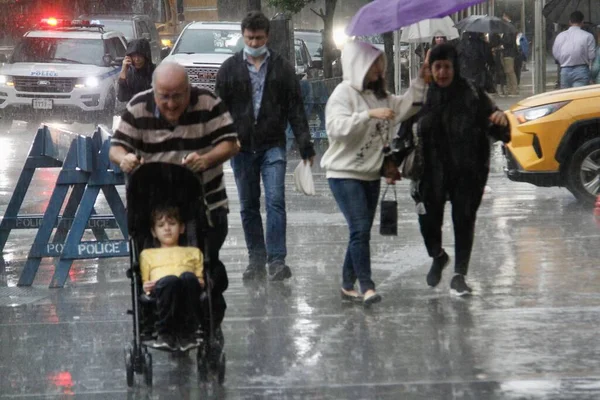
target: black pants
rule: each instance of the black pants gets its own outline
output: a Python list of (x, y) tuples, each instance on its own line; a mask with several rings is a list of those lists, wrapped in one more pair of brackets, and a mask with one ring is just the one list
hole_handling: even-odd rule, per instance
[[(224, 208), (219, 208), (211, 212), (212, 226), (208, 230), (206, 235), (207, 241), (205, 242), (207, 249), (205, 249), (210, 265), (209, 265), (212, 284), (212, 294), (211, 298), (213, 310), (213, 315), (215, 326), (219, 326), (223, 320), (227, 306), (223, 294), (228, 287), (228, 277), (226, 269), (224, 265), (220, 260), (219, 253), (228, 233), (228, 210)], [(204, 313), (207, 318), (208, 313)]]
[(421, 197), (427, 213), (419, 216), (420, 228), (429, 256), (434, 257), (440, 255), (443, 249), (442, 244), (442, 229), (445, 204), (448, 199), (452, 204), (452, 216), (455, 240), (455, 273), (467, 275), (474, 238), (474, 234), (477, 211), (480, 205), (487, 178), (487, 170), (478, 176), (471, 174), (457, 174), (455, 179), (444, 175), (440, 170), (436, 170), (435, 174), (426, 175), (420, 183), (420, 189)]
[(195, 332), (199, 324), (200, 312), (200, 297), (202, 289), (198, 279), (192, 272), (185, 272), (178, 277), (174, 275), (170, 275), (162, 278), (157, 281), (154, 291), (157, 299), (158, 320), (156, 323), (156, 328), (159, 334), (191, 334)]

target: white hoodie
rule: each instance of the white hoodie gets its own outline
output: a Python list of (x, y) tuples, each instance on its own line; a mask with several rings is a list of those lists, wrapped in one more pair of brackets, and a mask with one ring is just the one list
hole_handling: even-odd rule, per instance
[[(342, 54), (343, 80), (334, 90), (326, 104), (326, 129), (330, 144), (321, 161), (321, 166), (327, 170), (326, 178), (341, 178), (371, 181), (380, 179), (380, 171), (383, 161), (383, 144), (390, 144), (400, 122), (407, 119), (419, 110), (419, 106), (413, 106), (413, 102), (424, 103), (425, 83), (420, 78), (413, 81), (404, 96), (388, 95), (389, 98), (378, 100), (372, 90), (363, 90), (363, 83), (368, 70), (382, 52), (371, 44), (360, 42), (348, 42), (344, 47)], [(388, 124), (390, 129), (386, 129), (383, 121), (369, 117), (368, 111), (375, 108), (391, 108), (395, 113), (395, 120)], [(376, 129), (379, 123), (380, 129)]]

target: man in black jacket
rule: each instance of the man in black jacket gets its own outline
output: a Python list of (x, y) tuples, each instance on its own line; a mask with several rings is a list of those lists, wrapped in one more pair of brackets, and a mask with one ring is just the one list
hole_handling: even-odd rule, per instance
[(152, 75), (156, 66), (152, 62), (150, 42), (146, 39), (135, 39), (130, 41), (127, 48), (126, 56), (123, 61), (122, 69), (119, 76), (118, 83), (118, 90), (117, 97), (120, 102), (128, 102), (136, 94), (151, 88), (152, 84)]
[[(315, 153), (313, 148), (299, 84), (293, 66), (283, 57), (267, 47), (270, 23), (267, 17), (259, 11), (249, 12), (240, 25), (246, 47), (225, 62), (218, 72), (215, 91), (227, 106), (233, 118), (241, 145), (241, 152), (231, 160), (240, 201), (242, 223), (249, 255), (249, 264), (243, 275), (244, 279), (263, 278), (266, 274), (265, 264), (269, 264), (269, 276), (271, 280), (283, 280), (291, 277), (291, 269), (284, 264), (287, 253), (286, 244), (285, 178), (286, 166), (286, 126), (289, 121), (297, 141), (302, 159), (312, 165)], [(261, 175), (264, 186), (267, 218), (266, 229), (266, 242), (260, 213)]]

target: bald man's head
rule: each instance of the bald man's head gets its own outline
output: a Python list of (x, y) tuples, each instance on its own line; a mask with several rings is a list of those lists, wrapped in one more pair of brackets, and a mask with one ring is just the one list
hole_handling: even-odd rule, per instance
[(173, 124), (177, 122), (188, 106), (190, 101), (190, 87), (187, 73), (184, 67), (177, 63), (173, 62), (162, 62), (155, 70), (153, 74), (153, 84), (155, 100), (160, 112), (163, 117)]

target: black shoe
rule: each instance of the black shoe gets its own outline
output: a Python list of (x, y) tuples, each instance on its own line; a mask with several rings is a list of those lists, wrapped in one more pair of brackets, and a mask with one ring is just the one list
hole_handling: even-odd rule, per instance
[(177, 345), (175, 336), (172, 335), (167, 333), (163, 333), (165, 334), (159, 334), (155, 342), (152, 347), (159, 349), (165, 349), (173, 351), (179, 350)]
[(365, 295), (363, 298), (363, 303), (364, 307), (369, 307), (373, 304), (381, 302), (382, 298), (380, 295), (373, 290), (369, 295)]
[(354, 289), (350, 290), (345, 290), (343, 287), (341, 290), (341, 297), (342, 301), (349, 302), (362, 302), (363, 300), (363, 296), (355, 290)]
[(199, 344), (196, 339), (197, 338), (193, 335), (183, 335), (179, 337), (179, 350), (183, 352), (190, 350), (199, 346)]
[(265, 279), (267, 273), (264, 264), (256, 264), (251, 263), (247, 267), (243, 274), (243, 280)]
[(282, 281), (286, 279), (291, 278), (292, 275), (291, 270), (288, 266), (281, 262), (277, 262), (269, 265), (269, 279), (272, 281)]
[(450, 258), (447, 253), (443, 250), (443, 254), (439, 256), (434, 258), (430, 269), (426, 279), (427, 283), (430, 287), (436, 287), (439, 283), (441, 279), (443, 270), (448, 264), (450, 260)]
[(472, 294), (472, 289), (466, 284), (465, 280), (465, 276), (460, 274), (456, 274), (453, 278), (451, 282), (451, 294), (458, 296), (464, 296)]

